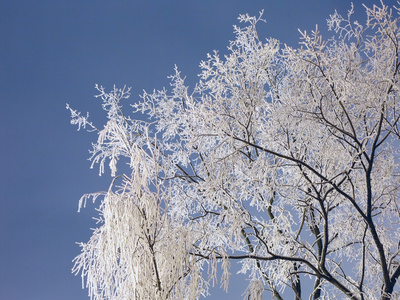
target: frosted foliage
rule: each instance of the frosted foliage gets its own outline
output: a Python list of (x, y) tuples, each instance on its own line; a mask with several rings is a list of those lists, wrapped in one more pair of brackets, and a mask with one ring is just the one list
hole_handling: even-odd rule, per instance
[(70, 108), (72, 123), (98, 133), (98, 138), (91, 152), (93, 165), (99, 164), (100, 175), (109, 167), (113, 181), (107, 191), (83, 196), (79, 205), (84, 207), (86, 199), (100, 197), (98, 225), (88, 243), (81, 243), (82, 253), (76, 257), (73, 271), (80, 275), (91, 299), (197, 299), (208, 294), (209, 287), (215, 283), (229, 290), (230, 266), (239, 261), (241, 273), (248, 277), (248, 288), (242, 292), (246, 299), (272, 298), (277, 299), (388, 299), (399, 296), (398, 279), (400, 275), (399, 126), (400, 111), (399, 90), (399, 20), (397, 8), (389, 8), (382, 4), (366, 9), (367, 19), (365, 25), (352, 20), (352, 7), (345, 18), (336, 12), (327, 21), (334, 37), (324, 40), (317, 28), (311, 33), (301, 32), (300, 48), (283, 45), (277, 40), (260, 38), (257, 31), (262, 17), (239, 16), (240, 26), (234, 26), (236, 39), (229, 43), (227, 55), (220, 56), (217, 50), (200, 63), (199, 83), (190, 91), (177, 68), (171, 78), (171, 88), (144, 94), (131, 104), (132, 114), (122, 106), (130, 96), (130, 88), (114, 89), (108, 94), (102, 86), (96, 86), (107, 115), (106, 125), (100, 130), (78, 112)]

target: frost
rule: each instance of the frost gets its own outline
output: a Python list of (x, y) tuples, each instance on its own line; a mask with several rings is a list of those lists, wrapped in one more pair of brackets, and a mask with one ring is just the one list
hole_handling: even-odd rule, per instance
[[(367, 8), (367, 23), (362, 25), (353, 19), (353, 6), (345, 19), (337, 12), (330, 17), (327, 25), (336, 35), (330, 40), (323, 40), (317, 27), (312, 33), (301, 32), (301, 48), (282, 46), (277, 39), (261, 39), (256, 31), (262, 16), (241, 15), (238, 20), (245, 25), (233, 27), (237, 38), (229, 43), (227, 55), (212, 52), (200, 65), (199, 81), (191, 92), (177, 67), (172, 77), (170, 89), (143, 93), (140, 99), (132, 104), (133, 116), (129, 116), (122, 104), (130, 98), (130, 88), (114, 88), (109, 92), (102, 86), (95, 85), (107, 119), (103, 128), (98, 128), (67, 105), (73, 124), (99, 134), (91, 152), (92, 167), (99, 165), (99, 175), (110, 169), (112, 181), (106, 192), (86, 195), (81, 198), (79, 208), (85, 207), (86, 200), (100, 198), (98, 225), (88, 243), (81, 243), (81, 254), (75, 258), (73, 272), (80, 275), (92, 299), (197, 299), (208, 294), (208, 287), (216, 282), (228, 290), (231, 264), (235, 261), (242, 263), (240, 272), (249, 278), (249, 286), (243, 295), (248, 299), (261, 299), (266, 292), (278, 299), (294, 298), (327, 299), (387, 299), (400, 293), (396, 283), (400, 275), (399, 130), (400, 111), (399, 92), (399, 20), (387, 6)], [(313, 286), (310, 295), (304, 295), (304, 286)]]

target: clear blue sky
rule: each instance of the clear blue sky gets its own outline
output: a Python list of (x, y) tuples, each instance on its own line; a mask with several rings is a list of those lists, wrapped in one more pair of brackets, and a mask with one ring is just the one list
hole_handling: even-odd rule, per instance
[[(350, 0), (175, 0), (165, 1), (137, 0), (46, 0), (1, 0), (0, 5), (0, 146), (0, 300), (87, 299), (87, 291), (81, 289), (81, 278), (71, 275), (72, 260), (80, 251), (75, 242), (87, 241), (95, 224), (91, 217), (96, 216), (94, 204), (77, 214), (78, 201), (82, 194), (106, 189), (110, 180), (109, 174), (99, 178), (97, 170), (90, 170), (88, 149), (97, 136), (78, 131), (69, 124), (70, 117), (65, 107), (65, 102), (82, 112), (90, 111), (94, 121), (100, 125), (103, 120), (99, 100), (94, 99), (94, 84), (98, 83), (110, 89), (113, 84), (133, 86), (133, 102), (143, 90), (159, 89), (168, 85), (167, 75), (172, 74), (175, 63), (191, 83), (195, 82), (199, 63), (211, 50), (218, 49), (224, 54), (229, 40), (233, 39), (232, 27), (240, 13), (256, 14), (263, 9), (267, 24), (260, 27), (263, 36), (276, 38), (295, 47), (299, 36), (297, 28), (312, 30), (317, 22), (322, 30), (326, 30), (326, 18), (336, 9), (344, 15), (350, 7)], [(232, 278), (230, 295), (223, 299), (240, 299), (245, 283)], [(357, 12), (363, 14), (361, 2), (354, 0)], [(209, 299), (222, 299), (219, 293)]]

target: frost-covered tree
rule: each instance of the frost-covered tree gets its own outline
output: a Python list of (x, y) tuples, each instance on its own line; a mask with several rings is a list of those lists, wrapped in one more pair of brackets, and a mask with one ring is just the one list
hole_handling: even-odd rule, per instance
[(100, 197), (99, 225), (88, 242), (81, 244), (82, 252), (75, 260), (74, 272), (80, 273), (92, 299), (197, 299), (208, 294), (209, 287), (216, 281), (221, 282), (227, 289), (232, 261), (238, 261), (249, 280), (245, 299), (262, 299), (263, 294), (278, 299), (387, 299), (399, 297), (398, 281), (400, 274), (400, 207), (399, 138), (400, 100), (399, 49), (400, 45), (399, 10), (382, 5), (366, 8), (367, 20), (364, 24), (352, 21), (352, 9), (345, 18), (335, 12), (327, 23), (334, 37), (324, 41), (317, 29), (310, 34), (302, 31), (299, 49), (282, 45), (276, 39), (260, 39), (256, 28), (262, 17), (240, 16), (243, 27), (235, 27), (236, 39), (229, 44), (228, 54), (222, 57), (216, 51), (201, 63), (200, 81), (190, 92), (178, 70), (171, 77), (171, 91), (164, 90), (145, 93), (127, 109), (122, 108), (131, 90), (114, 88), (109, 94), (102, 86), (97, 86), (108, 119), (104, 128), (96, 127), (78, 112), (70, 108), (73, 123), (98, 132), (97, 142), (93, 144), (92, 161), (100, 166), (100, 173), (109, 165), (113, 181), (106, 192), (84, 195), (79, 206), (84, 206), (87, 199)]

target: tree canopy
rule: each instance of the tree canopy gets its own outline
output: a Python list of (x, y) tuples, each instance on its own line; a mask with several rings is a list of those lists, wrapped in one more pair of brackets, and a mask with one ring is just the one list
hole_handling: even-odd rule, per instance
[(296, 48), (283, 45), (276, 39), (259, 37), (257, 27), (263, 16), (240, 15), (241, 26), (234, 26), (236, 39), (230, 42), (227, 55), (222, 56), (216, 51), (200, 63), (199, 82), (190, 90), (177, 68), (171, 78), (171, 88), (143, 94), (140, 99), (129, 103), (130, 88), (115, 88), (108, 93), (101, 85), (96, 87), (107, 117), (105, 127), (97, 127), (84, 116), (67, 105), (72, 115), (72, 123), (99, 134), (91, 152), (92, 166), (98, 164), (101, 175), (109, 167), (113, 181), (106, 191), (82, 196), (80, 208), (91, 198), (100, 198), (98, 224), (88, 243), (81, 243), (81, 253), (76, 257), (73, 272), (80, 273), (92, 299), (197, 299), (208, 294), (209, 287), (216, 279), (228, 288), (231, 261), (239, 261), (249, 281), (245, 299), (262, 299), (262, 294), (278, 299), (334, 299), (346, 296), (351, 299), (387, 299), (399, 295), (398, 280), (400, 275), (399, 122), (400, 114), (399, 83), (399, 9), (382, 5), (366, 9), (367, 18), (364, 25), (352, 20), (352, 9), (345, 18), (337, 12), (330, 16), (328, 26), (334, 37), (324, 40), (317, 29), (311, 33), (301, 32), (300, 46)]

